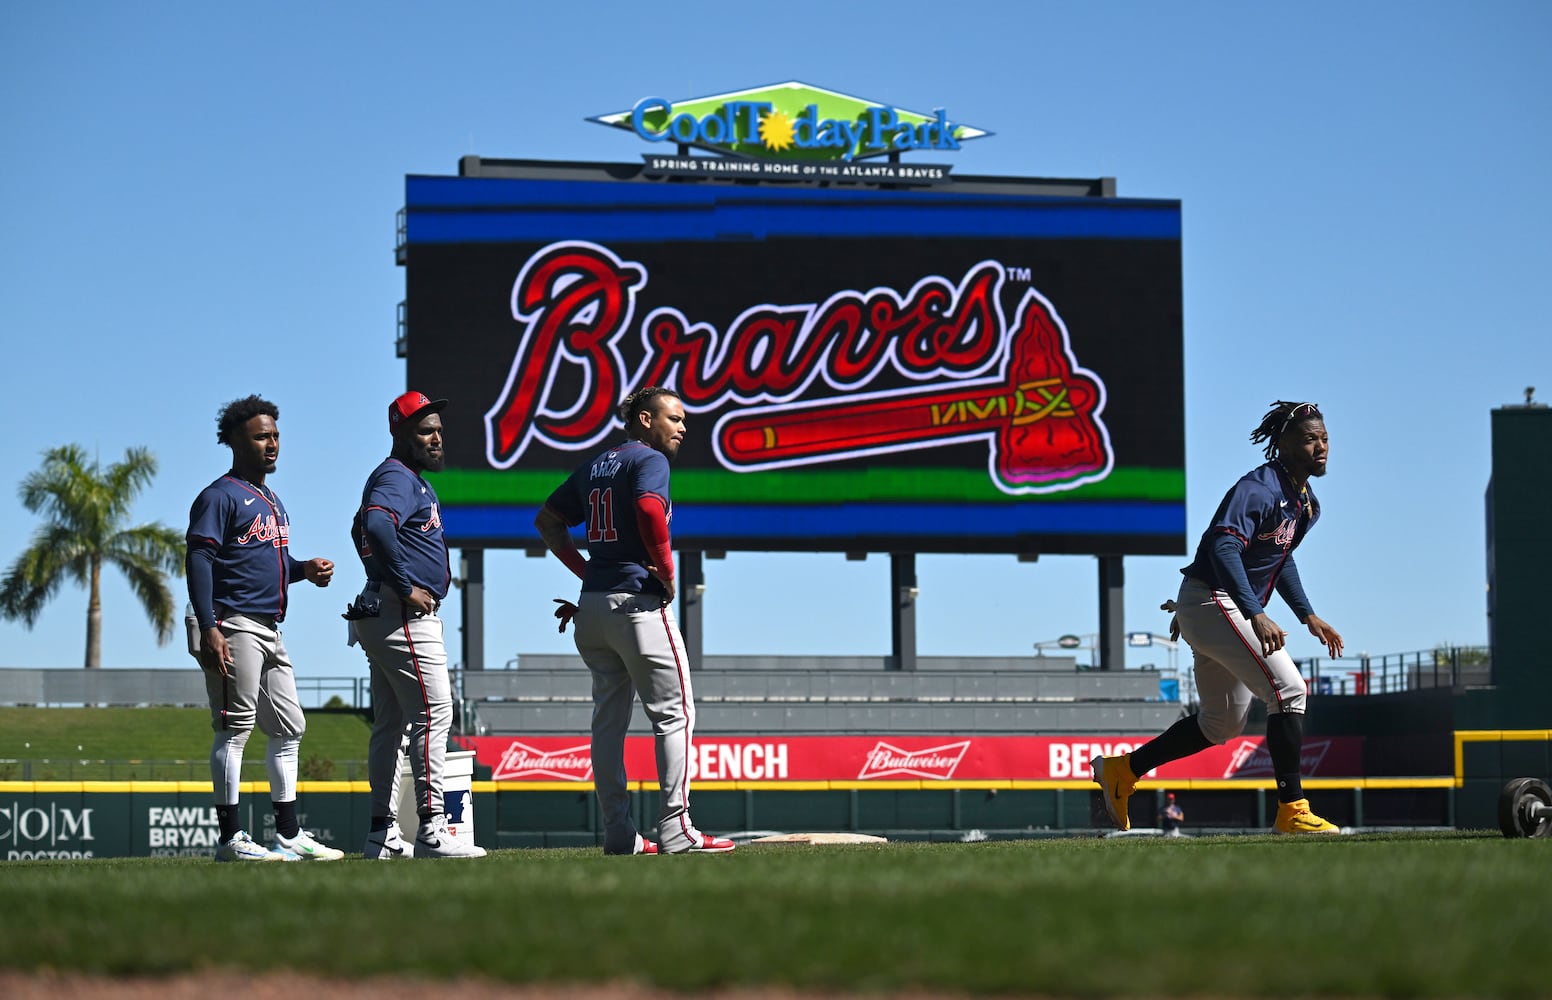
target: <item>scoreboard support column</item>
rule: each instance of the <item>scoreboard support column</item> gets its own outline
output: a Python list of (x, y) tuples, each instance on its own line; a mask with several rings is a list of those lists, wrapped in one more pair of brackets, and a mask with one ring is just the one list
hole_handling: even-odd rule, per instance
[(463, 549), (460, 556), (461, 616), (461, 659), (463, 670), (484, 670), (484, 549)]
[(1098, 559), (1098, 580), (1099, 626), (1097, 642), (1098, 648), (1098, 667), (1103, 670), (1122, 670), (1125, 666), (1124, 629), (1124, 570), (1122, 557), (1118, 555), (1100, 555)]
[(911, 672), (917, 671), (916, 615), (915, 608), (918, 591), (914, 553), (898, 553), (891, 553), (891, 619), (892, 653), (890, 669)]
[(703, 561), (703, 553), (699, 551), (681, 551), (679, 557), (679, 624), (691, 670), (702, 670), (703, 640), (703, 601), (705, 589)]

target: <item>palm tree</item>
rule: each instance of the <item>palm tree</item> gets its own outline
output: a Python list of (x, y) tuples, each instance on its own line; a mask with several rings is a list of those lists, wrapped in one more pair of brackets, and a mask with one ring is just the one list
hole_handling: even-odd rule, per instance
[(183, 575), (184, 539), (178, 531), (158, 523), (125, 527), (133, 498), (152, 481), (157, 468), (154, 456), (145, 448), (129, 448), (123, 461), (102, 470), (96, 460), (88, 460), (82, 446), (69, 444), (46, 451), (43, 466), (23, 479), (18, 493), (28, 511), (45, 516), (29, 547), (19, 556), (0, 584), (0, 617), (21, 621), (30, 629), (65, 577), (87, 587), (89, 595), (87, 618), (85, 667), (101, 668), (101, 617), (100, 580), (104, 563), (116, 566), (127, 576), (132, 589), (156, 630), (159, 644), (167, 644), (175, 630), (174, 600), (166, 581), (167, 574)]

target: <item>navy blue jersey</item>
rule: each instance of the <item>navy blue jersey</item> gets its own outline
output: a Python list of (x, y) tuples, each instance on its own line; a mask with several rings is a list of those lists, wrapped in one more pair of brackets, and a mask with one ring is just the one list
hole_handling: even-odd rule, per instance
[(262, 485), (250, 483), (230, 472), (206, 487), (193, 502), (186, 540), (190, 559), (214, 556), (209, 579), (210, 593), (202, 593), (207, 574), (189, 572), (190, 599), (201, 627), (210, 628), (216, 620), (213, 604), (229, 611), (273, 616), (277, 622), (285, 618), (288, 584), (302, 576), (303, 564), (291, 558), (288, 548), (289, 518), (276, 493)]
[[(1296, 489), (1276, 461), (1271, 461), (1247, 473), (1229, 490), (1218, 507), (1211, 524), (1201, 538), (1193, 562), (1182, 569), (1182, 574), (1234, 595), (1246, 615), (1258, 614), (1269, 600), (1292, 553), (1320, 516), (1319, 502), (1307, 485), (1303, 490)], [(1231, 583), (1213, 562), (1212, 548), (1226, 532), (1240, 541), (1243, 567), (1257, 606), (1244, 607)], [(1303, 597), (1300, 589), (1295, 600), (1288, 600), (1298, 611)]]
[(549, 497), (546, 504), (571, 527), (585, 522), (589, 560), (581, 591), (622, 592), (667, 595), (663, 585), (645, 569), (652, 560), (637, 522), (637, 501), (646, 496), (659, 500), (671, 525), (670, 464), (663, 454), (636, 440), (608, 449), (582, 465)]
[[(447, 596), (451, 579), (450, 566), (437, 495), (430, 483), (396, 458), (387, 458), (371, 473), (363, 490), (362, 503), (352, 529), (352, 537), (369, 581), (418, 586), (431, 594), (439, 601)], [(364, 529), (365, 520), (375, 510), (390, 518), (395, 528), (387, 553), (375, 551)], [(404, 589), (401, 596), (408, 596), (408, 589)]]

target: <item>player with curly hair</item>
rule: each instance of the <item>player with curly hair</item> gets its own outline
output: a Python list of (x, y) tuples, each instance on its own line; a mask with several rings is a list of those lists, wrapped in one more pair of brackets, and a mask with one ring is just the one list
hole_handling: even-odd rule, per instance
[(1268, 705), (1266, 740), (1280, 799), (1273, 830), (1285, 834), (1336, 833), (1339, 828), (1313, 813), (1302, 791), (1300, 756), (1308, 686), (1285, 648), (1286, 632), (1273, 621), (1265, 607), (1274, 590), (1333, 657), (1341, 657), (1344, 643), (1339, 633), (1315, 613), (1302, 585), (1292, 553), (1320, 517), (1320, 504), (1308, 483), (1326, 473), (1329, 444), (1322, 413), (1315, 403), (1278, 400), (1250, 435), (1251, 442), (1264, 445), (1266, 463), (1246, 474), (1225, 495), (1201, 539), (1176, 600), (1162, 606), (1175, 612), (1170, 635), (1185, 639), (1192, 649), (1200, 709), (1130, 754), (1092, 759), (1093, 778), (1100, 784), (1107, 813), (1119, 830), (1129, 829), (1128, 802), (1139, 775), (1240, 735), (1246, 725), (1252, 696)]
[[(210, 762), (220, 840), (215, 856), (218, 861), (339, 860), (344, 853), (321, 843), (300, 826), (296, 798), (299, 746), (305, 727), (291, 663), (280, 632), (288, 607), (288, 585), (303, 579), (323, 588), (331, 581), (334, 565), (322, 557), (299, 562), (288, 553), (290, 519), (280, 499), (266, 484), (266, 475), (275, 472), (279, 449), (278, 408), (268, 400), (252, 395), (228, 403), (218, 414), (218, 442), (232, 449), (232, 469), (204, 489), (193, 502), (187, 536), (186, 569), (191, 610), (186, 618), (190, 649), (204, 672), (214, 731)], [(243, 752), (255, 724), (269, 737), (266, 760), (276, 831), (273, 849), (258, 843), (243, 829), (237, 805)]]

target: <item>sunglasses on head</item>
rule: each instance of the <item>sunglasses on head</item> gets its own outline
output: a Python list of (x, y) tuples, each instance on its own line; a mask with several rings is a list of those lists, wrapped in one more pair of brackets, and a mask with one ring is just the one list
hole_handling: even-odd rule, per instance
[(1311, 418), (1320, 418), (1322, 415), (1317, 403), (1311, 402), (1304, 402), (1293, 406), (1285, 416), (1279, 434), (1279, 438), (1290, 423), (1296, 420)]

